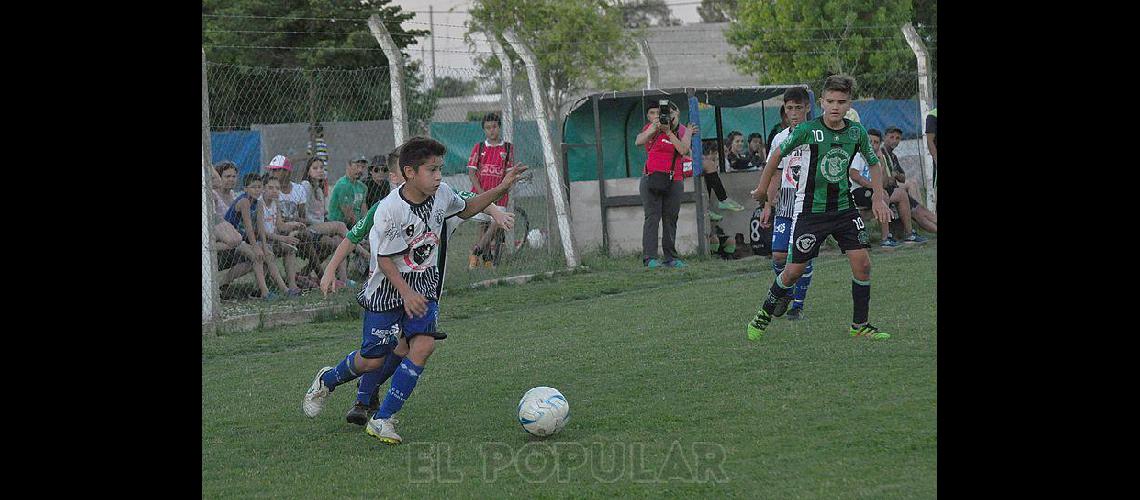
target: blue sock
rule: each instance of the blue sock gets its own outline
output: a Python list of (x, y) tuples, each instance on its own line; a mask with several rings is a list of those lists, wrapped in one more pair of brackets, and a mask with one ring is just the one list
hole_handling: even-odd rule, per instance
[(813, 269), (813, 261), (809, 261), (805, 268), (804, 273), (797, 281), (794, 286), (792, 308), (803, 308), (804, 301), (806, 298), (807, 291), (811, 281)]
[(401, 409), (404, 403), (410, 396), (424, 368), (414, 364), (410, 359), (405, 357), (393, 377), (391, 385), (386, 397), (374, 416), (385, 420)]
[(357, 401), (362, 404), (367, 405), (371, 404), (372, 396), (378, 389), (395, 371), (404, 357), (396, 355), (394, 352), (389, 352), (384, 361), (381, 369), (366, 373), (360, 378), (360, 382), (358, 388)]
[(325, 373), (322, 377), (324, 383), (328, 388), (331, 393), (336, 386), (350, 381), (360, 376), (355, 370), (354, 361), (357, 351), (353, 351), (347, 356), (331, 370)]

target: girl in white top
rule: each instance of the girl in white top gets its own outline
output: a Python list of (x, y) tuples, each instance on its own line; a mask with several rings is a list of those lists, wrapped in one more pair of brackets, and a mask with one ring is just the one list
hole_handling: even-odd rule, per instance
[[(290, 296), (301, 295), (296, 283), (296, 244), (301, 243), (297, 238), (279, 233), (281, 228), (280, 219), (280, 205), (278, 201), (280, 193), (280, 184), (277, 178), (270, 174), (265, 176), (265, 188), (259, 203), (262, 214), (262, 222), (267, 244), (262, 243), (269, 272), (276, 284)], [(274, 249), (284, 255), (288, 287), (282, 278), (276, 262)]]
[(213, 197), (218, 222), (213, 227), (213, 235), (215, 239), (215, 246), (217, 250), (227, 250), (234, 249), (242, 243), (241, 235), (230, 223), (224, 220), (225, 212), (232, 203), (237, 194), (232, 190), (236, 186), (237, 176), (237, 166), (229, 160), (224, 160), (211, 169), (212, 185), (211, 193)]
[[(305, 276), (315, 275), (319, 280), (322, 268), (321, 262), (330, 256), (347, 234), (348, 228), (343, 222), (326, 220), (327, 212), (327, 200), (329, 193), (325, 164), (319, 157), (313, 156), (307, 162), (299, 189), (303, 191), (305, 202), (298, 205), (298, 214), (303, 222), (308, 224), (305, 241), (301, 248), (307, 258), (307, 263), (301, 270), (301, 274)], [(337, 278), (342, 281), (347, 281), (347, 262), (341, 262), (337, 269)]]

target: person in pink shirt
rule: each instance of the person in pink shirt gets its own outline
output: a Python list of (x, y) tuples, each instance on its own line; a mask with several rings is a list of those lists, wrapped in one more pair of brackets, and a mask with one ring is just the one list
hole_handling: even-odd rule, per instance
[[(678, 257), (675, 244), (681, 197), (683, 192), (683, 163), (690, 152), (692, 134), (700, 132), (692, 123), (687, 127), (679, 124), (679, 111), (677, 106), (666, 99), (652, 101), (647, 111), (647, 123), (635, 139), (635, 144), (646, 148), (647, 160), (639, 188), (644, 207), (643, 242), (643, 263), (648, 267), (684, 267), (685, 263)], [(661, 244), (664, 260), (658, 260), (657, 256), (659, 224), (661, 228)]]

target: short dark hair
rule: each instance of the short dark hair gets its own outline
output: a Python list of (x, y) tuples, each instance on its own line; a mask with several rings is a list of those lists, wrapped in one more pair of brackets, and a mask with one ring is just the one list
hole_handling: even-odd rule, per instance
[(261, 182), (263, 185), (264, 183), (262, 175), (255, 172), (251, 172), (243, 176), (242, 187), (247, 186), (254, 181)]
[(837, 91), (846, 93), (849, 96), (853, 96), (855, 87), (855, 79), (850, 76), (839, 74), (827, 77), (824, 83), (823, 88), (824, 91)]
[(902, 131), (899, 127), (892, 125), (893, 126), (888, 126), (885, 130), (887, 134), (894, 132), (900, 133), (900, 137), (903, 133)]
[(702, 156), (707, 156), (717, 152), (717, 139), (701, 139), (702, 149)]
[(802, 87), (791, 87), (786, 89), (783, 96), (783, 101), (795, 101), (806, 105), (809, 101), (809, 96), (807, 91)]
[(226, 170), (232, 169), (238, 172), (238, 167), (233, 161), (229, 160), (222, 160), (221, 162), (217, 163), (214, 167), (217, 172), (219, 176), (223, 175)]
[(751, 143), (750, 142), (754, 139), (758, 138), (762, 140), (764, 139), (764, 136), (760, 133), (756, 132), (752, 132), (754, 133), (749, 134), (747, 142)]
[(318, 121), (311, 124), (309, 128), (312, 132), (318, 133), (323, 133), (324, 129), (322, 124)]
[(883, 136), (883, 134), (877, 129), (872, 128), (867, 130), (868, 136), (873, 135), (881, 139), (879, 140), (882, 140)]
[(494, 112), (489, 112), (483, 116), (481, 124), (484, 124), (488, 122), (494, 122), (499, 123), (500, 127), (502, 124), (500, 115)]
[(743, 136), (743, 134), (739, 131), (734, 130), (730, 132), (726, 138), (726, 140), (732, 141), (731, 140), (736, 136)]
[(277, 176), (270, 172), (266, 172), (261, 178), (263, 186), (268, 185), (269, 181), (274, 180), (278, 181), (279, 185), (281, 184)]
[(408, 140), (399, 147), (399, 166), (401, 174), (403, 174), (403, 167), (408, 166), (412, 167), (414, 171), (418, 172), (418, 168), (424, 164), (429, 157), (436, 156), (443, 157), (446, 153), (446, 147), (441, 143), (433, 139), (419, 136), (417, 136)]

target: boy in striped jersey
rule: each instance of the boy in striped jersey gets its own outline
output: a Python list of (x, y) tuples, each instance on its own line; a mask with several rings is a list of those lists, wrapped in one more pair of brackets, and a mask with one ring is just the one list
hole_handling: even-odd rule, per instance
[(766, 200), (769, 183), (782, 158), (805, 145), (797, 186), (791, 232), (791, 260), (776, 278), (762, 306), (746, 329), (749, 340), (757, 340), (764, 334), (771, 319), (785, 314), (791, 300), (790, 289), (805, 272), (806, 264), (818, 254), (819, 247), (827, 236), (832, 236), (848, 256), (852, 271), (852, 295), (854, 306), (850, 335), (880, 340), (891, 337), (868, 322), (871, 265), (867, 232), (849, 191), (850, 182), (848, 170), (856, 153), (863, 155), (871, 167), (872, 203), (872, 210), (879, 223), (889, 224), (890, 216), (882, 181), (883, 174), (879, 159), (872, 150), (866, 130), (860, 124), (844, 117), (851, 107), (855, 80), (849, 76), (836, 74), (825, 79), (821, 102), (823, 116), (796, 126), (778, 148), (774, 147), (753, 196), (758, 201)]
[[(768, 197), (760, 216), (760, 225), (765, 228), (772, 227), (772, 267), (777, 277), (782, 273), (787, 263), (787, 258), (790, 251), (790, 238), (799, 176), (803, 167), (804, 154), (809, 149), (807, 145), (801, 145), (792, 150), (775, 168), (780, 172), (774, 176), (766, 190)], [(791, 87), (784, 92), (782, 109), (789, 126), (773, 137), (773, 144), (777, 146), (791, 134), (792, 129), (805, 121), (810, 108), (809, 95), (803, 87)], [(789, 320), (801, 320), (807, 291), (810, 285), (813, 271), (812, 262), (808, 261), (802, 276), (796, 282), (792, 293), (793, 301), (787, 314)], [(775, 213), (774, 223), (770, 218)]]
[[(347, 422), (364, 426), (379, 406), (379, 389), (395, 371), (396, 367), (402, 362), (408, 351), (407, 339), (401, 336), (396, 347), (385, 357), (382, 367), (378, 370), (365, 373), (357, 380), (357, 398), (345, 416)], [(356, 245), (367, 238), (374, 224), (375, 213), (379, 204), (378, 200), (357, 224), (348, 231), (345, 239), (340, 243), (326, 267), (320, 282), (320, 288), (325, 296), (335, 291), (334, 273), (339, 264), (346, 259)], [(513, 228), (514, 216), (492, 203), (481, 213), (474, 216), (470, 219), (482, 222), (494, 221), (496, 225), (506, 230)], [(450, 239), (454, 232), (465, 220), (457, 218), (445, 219), (445, 232)], [(388, 171), (388, 183), (397, 190), (404, 182), (403, 176), (394, 169)], [(399, 148), (388, 155), (387, 165), (397, 165), (399, 161)], [(467, 191), (456, 191), (465, 200), (473, 198), (478, 195)], [(441, 286), (446, 277), (446, 262), (441, 262)], [(446, 339), (446, 334), (435, 331), (436, 340)]]
[(411, 394), (434, 348), (435, 321), (438, 314), (437, 303), (442, 282), (438, 263), (446, 261), (447, 237), (443, 220), (457, 215), (465, 219), (477, 214), (494, 200), (503, 196), (528, 167), (520, 164), (508, 170), (501, 184), (469, 200), (464, 200), (440, 179), (446, 148), (432, 139), (416, 137), (401, 146), (399, 166), (406, 181), (398, 190), (378, 203), (369, 237), (371, 250), (369, 279), (356, 298), (365, 311), (361, 348), (350, 353), (337, 366), (321, 368), (303, 399), (303, 410), (308, 417), (316, 416), (322, 409), (329, 393), (339, 385), (357, 378), (363, 373), (381, 369), (387, 355), (397, 346), (399, 334), (408, 340), (408, 353), (392, 377), (392, 386), (383, 402), (366, 426), (366, 433), (388, 444), (400, 444), (401, 438), (395, 431), (394, 415)]

